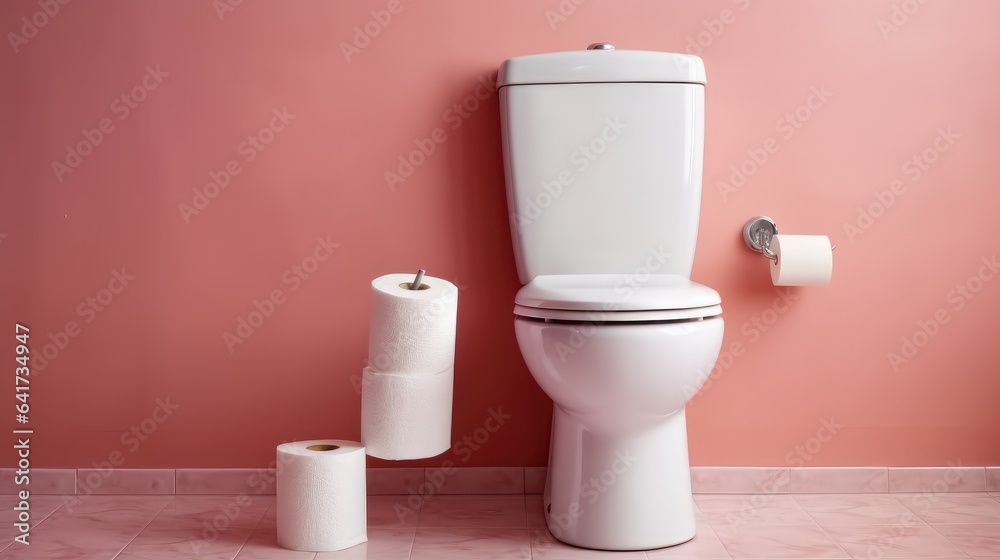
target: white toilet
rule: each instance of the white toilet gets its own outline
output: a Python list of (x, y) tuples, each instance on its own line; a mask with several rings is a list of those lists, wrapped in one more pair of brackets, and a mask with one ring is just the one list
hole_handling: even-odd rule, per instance
[(498, 75), (507, 191), (516, 264), (523, 287), (515, 297), (515, 329), (519, 347), (531, 374), (554, 402), (549, 466), (543, 502), (549, 529), (557, 539), (573, 545), (604, 550), (644, 550), (682, 543), (695, 536), (684, 406), (715, 364), (723, 339), (721, 299), (717, 291), (690, 281), (698, 230), (703, 158), (705, 70), (701, 59), (692, 55), (618, 50), (603, 42), (586, 50), (517, 57), (504, 62)]

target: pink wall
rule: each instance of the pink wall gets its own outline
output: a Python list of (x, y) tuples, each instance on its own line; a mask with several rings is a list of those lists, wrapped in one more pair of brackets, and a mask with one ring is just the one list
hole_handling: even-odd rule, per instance
[[(614, 2), (358, 1), (246, 2), (218, 15), (224, 1), (72, 2), (0, 50), (3, 184), (0, 220), (4, 331), (26, 321), (36, 357), (50, 338), (65, 346), (30, 378), (35, 466), (80, 467), (121, 452), (128, 467), (257, 466), (266, 464), (281, 441), (323, 437), (359, 438), (359, 399), (353, 384), (366, 360), (370, 279), (420, 267), (461, 284), (454, 426), (455, 441), (474, 434), (494, 408), (511, 417), (481, 448), (458, 448), (449, 456), (460, 465), (542, 465), (546, 461), (550, 402), (532, 380), (520, 357), (512, 331), (512, 300), (517, 287), (505, 206), (496, 94), (482, 87), (505, 57), (583, 47), (603, 39), (634, 50), (700, 51), (708, 68), (706, 169), (700, 243), (694, 278), (723, 294), (729, 355), (690, 409), (690, 440), (694, 465), (885, 465), (1000, 464), (999, 276), (980, 261), (995, 259), (1000, 231), (996, 149), (1000, 142), (1000, 44), (994, 39), (1000, 4), (988, 0), (918, 3), (914, 0)], [(739, 228), (756, 213), (772, 215), (786, 233), (828, 233), (838, 246), (831, 287), (779, 290), (770, 285), (765, 260), (743, 247)], [(282, 291), (270, 317), (230, 353), (223, 336), (275, 290)], [(384, 174), (439, 127), (441, 141), (405, 181), (390, 188)], [(0, 3), (0, 30), (17, 34), (45, 0)], [(921, 345), (905, 364), (889, 363), (906, 336)], [(765, 146), (774, 150), (760, 166), (744, 160)], [(751, 175), (742, 183), (730, 175), (743, 164)], [(7, 338), (0, 355), (13, 356), (14, 340)], [(297, 281), (291, 275), (303, 264), (312, 271)], [(67, 156), (67, 146), (79, 146), (85, 156)], [(439, 465), (445, 456), (411, 465)], [(933, 336), (916, 334), (922, 321)]]

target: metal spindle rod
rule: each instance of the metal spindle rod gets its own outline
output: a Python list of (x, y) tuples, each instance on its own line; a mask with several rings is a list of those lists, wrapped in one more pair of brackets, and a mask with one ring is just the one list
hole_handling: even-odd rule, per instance
[(419, 269), (413, 281), (410, 286), (410, 290), (419, 290), (425, 273), (425, 269)]

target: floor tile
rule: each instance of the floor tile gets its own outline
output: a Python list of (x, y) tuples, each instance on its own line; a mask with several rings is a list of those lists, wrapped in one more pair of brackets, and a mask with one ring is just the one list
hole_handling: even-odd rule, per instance
[(174, 525), (164, 520), (158, 520), (145, 529), (128, 544), (114, 560), (165, 560), (173, 558), (228, 559), (233, 558), (244, 545), (252, 532), (250, 527), (232, 527), (207, 535), (202, 525), (181, 522)]
[(928, 525), (894, 526), (873, 526), (830, 526), (823, 529), (855, 558), (960, 558), (966, 556), (959, 548)]
[[(3, 558), (78, 558), (134, 560), (199, 557), (203, 559), (276, 560), (427, 560), (517, 558), (540, 560), (615, 558), (622, 560), (797, 558), (862, 558), (981, 559), (1000, 560), (1000, 501), (985, 493), (948, 494), (758, 495), (696, 496), (697, 536), (685, 544), (644, 552), (608, 552), (577, 548), (555, 540), (544, 526), (542, 495), (405, 496), (369, 496), (369, 542), (334, 553), (290, 551), (277, 547), (275, 496), (190, 495), (174, 496), (35, 496), (32, 502), (33, 526), (30, 548), (8, 543), (14, 532), (0, 533)], [(0, 496), (0, 525), (13, 526), (15, 496)], [(933, 525), (917, 517), (903, 502), (907, 503)], [(732, 523), (734, 515), (744, 523)], [(913, 525), (882, 525), (908, 522)]]
[(707, 521), (706, 517), (704, 515), (700, 509), (697, 505), (697, 503), (694, 503), (693, 506), (696, 521)]
[[(12, 495), (0, 495), (0, 547), (10, 543), (20, 532), (12, 525), (17, 521), (19, 512), (14, 510), (15, 506), (20, 505), (21, 500)], [(39, 496), (31, 496), (28, 501), (29, 522), (33, 529), (40, 524), (63, 505), (63, 496), (41, 495)]]
[(393, 528), (412, 527), (416, 526), (421, 508), (427, 497), (413, 495), (388, 495), (384, 496), (367, 496), (367, 512), (368, 526), (376, 528)]
[(1000, 501), (986, 495), (970, 496), (954, 496), (946, 494), (934, 494), (932, 495), (918, 495), (896, 498), (904, 505), (928, 523), (933, 524), (962, 523), (970, 524), (985, 523), (1000, 523)]
[(547, 524), (545, 519), (544, 504), (542, 495), (525, 495), (525, 502), (527, 513), (527, 526), (530, 528), (546, 528)]
[(368, 529), (368, 542), (338, 552), (322, 552), (317, 554), (315, 560), (407, 560), (410, 556), (415, 532), (414, 528), (404, 528), (400, 529)]
[(507, 528), (527, 528), (525, 500), (524, 495), (514, 496), (490, 496), (435, 496), (427, 497), (421, 509), (418, 523), (419, 527), (484, 527)]
[(277, 526), (277, 512), (276, 499), (275, 502), (270, 505), (258, 523), (255, 530), (274, 530)]
[(357, 545), (340, 551), (319, 553), (287, 550), (278, 546), (277, 539), (276, 508), (272, 506), (264, 515), (235, 560), (308, 560), (314, 558), (318, 560), (406, 560), (409, 555), (415, 530), (411, 527), (393, 528), (389, 529), (371, 528), (367, 530), (368, 542)]
[(902, 525), (925, 524), (918, 516), (900, 503), (895, 497), (887, 494), (826, 494), (822, 495), (795, 495), (794, 499), (812, 518), (822, 526), (831, 525)]
[(645, 552), (649, 560), (698, 559), (716, 559), (727, 560), (731, 558), (720, 539), (708, 522), (702, 521), (697, 523), (696, 536), (690, 541), (674, 546)]
[(64, 558), (111, 559), (150, 523), (161, 509), (170, 501), (171, 497), (149, 496), (91, 496), (71, 513), (64, 505), (31, 531), (30, 545), (10, 544), (0, 554), (0, 558), (15, 560), (36, 560), (46, 558)]
[(263, 528), (257, 527), (240, 550), (234, 560), (312, 560), (317, 556), (315, 552), (294, 551), (279, 547), (277, 543), (276, 529), (272, 527)]
[(714, 525), (728, 525), (735, 528), (741, 526), (763, 524), (778, 524), (811, 525), (815, 522), (789, 495), (767, 494), (747, 494), (743, 495), (695, 495), (695, 502), (704, 518)]
[(212, 517), (217, 515), (230, 518), (233, 524), (240, 525), (250, 524), (255, 526), (264, 513), (276, 502), (273, 495), (256, 496), (242, 495), (214, 495), (200, 496), (186, 495), (184, 496), (175, 496), (160, 513), (157, 517), (182, 517), (187, 516)]
[(849, 554), (817, 525), (813, 524), (800, 526), (788, 525), (755, 525), (751, 529), (741, 528), (735, 529), (727, 525), (713, 527), (728, 552), (733, 559), (786, 558), (817, 559), (822, 558), (850, 558)]
[(241, 549), (266, 511), (273, 503), (273, 496), (219, 496), (176, 496), (128, 545), (114, 560), (160, 560), (171, 556), (175, 558), (233, 558)]
[(1000, 524), (952, 524), (932, 526), (934, 529), (971, 556), (976, 557), (1000, 556)]
[(410, 560), (527, 560), (531, 558), (528, 529), (470, 528), (417, 528)]

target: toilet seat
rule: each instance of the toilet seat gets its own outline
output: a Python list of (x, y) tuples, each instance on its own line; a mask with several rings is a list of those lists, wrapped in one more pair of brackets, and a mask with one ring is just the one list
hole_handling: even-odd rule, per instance
[(535, 277), (519, 291), (515, 299), (514, 313), (521, 317), (580, 322), (622, 322), (691, 320), (721, 315), (721, 297), (716, 291), (680, 275), (586, 274), (582, 275), (544, 275)]

